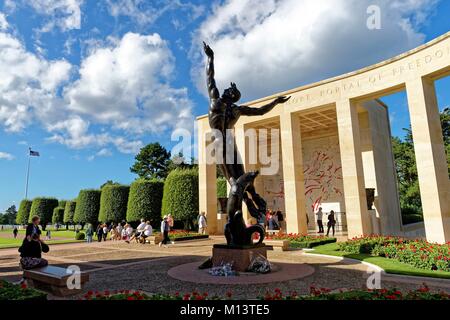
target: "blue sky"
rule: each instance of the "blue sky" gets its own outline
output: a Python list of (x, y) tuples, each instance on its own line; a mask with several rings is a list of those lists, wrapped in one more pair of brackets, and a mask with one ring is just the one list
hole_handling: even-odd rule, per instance
[[(221, 89), (231, 81), (237, 82), (243, 93), (243, 101), (249, 100), (358, 69), (394, 56), (450, 31), (450, 1), (440, 0), (335, 0), (231, 0), (227, 1), (163, 0), (148, 1), (140, 0), (0, 0), (0, 105), (0, 212), (24, 197), (28, 145), (40, 152), (42, 157), (32, 158), (29, 197), (48, 196), (69, 199), (76, 197), (81, 188), (96, 188), (108, 179), (128, 184), (136, 177), (128, 171), (137, 150), (146, 143), (158, 141), (169, 149), (174, 145), (170, 138), (172, 130), (183, 128), (192, 132), (195, 117), (206, 113), (207, 103), (203, 89), (203, 65), (199, 40), (207, 40), (216, 51), (218, 84)], [(404, 92), (382, 99), (389, 104), (394, 135), (402, 135), (402, 129), (410, 124)], [(367, 30), (367, 6), (377, 4), (381, 10), (381, 30)], [(450, 78), (436, 83), (440, 108), (450, 105)]]

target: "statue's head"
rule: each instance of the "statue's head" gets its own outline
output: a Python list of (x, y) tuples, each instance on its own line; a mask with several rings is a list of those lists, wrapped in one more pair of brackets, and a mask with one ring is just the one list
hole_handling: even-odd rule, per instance
[(229, 101), (233, 103), (235, 103), (239, 101), (241, 97), (241, 93), (240, 92), (237, 88), (235, 83), (231, 83), (231, 85), (229, 88), (225, 89), (222, 95), (222, 99), (228, 100)]

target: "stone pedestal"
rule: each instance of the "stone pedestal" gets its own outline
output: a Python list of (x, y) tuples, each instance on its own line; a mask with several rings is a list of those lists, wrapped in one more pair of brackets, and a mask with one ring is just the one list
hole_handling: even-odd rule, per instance
[(214, 267), (219, 266), (226, 263), (231, 263), (235, 271), (241, 272), (245, 272), (249, 266), (251, 262), (252, 257), (260, 255), (267, 258), (267, 252), (271, 247), (264, 244), (255, 245), (247, 246), (229, 246), (225, 244), (219, 244), (213, 246), (212, 262)]

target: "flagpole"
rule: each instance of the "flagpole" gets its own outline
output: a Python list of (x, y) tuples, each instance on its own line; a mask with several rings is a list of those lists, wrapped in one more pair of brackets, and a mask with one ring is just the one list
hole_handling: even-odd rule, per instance
[(27, 199), (28, 193), (29, 178), (30, 166), (31, 152), (31, 148), (29, 148), (28, 157), (27, 176), (26, 174), (26, 188), (25, 199)]

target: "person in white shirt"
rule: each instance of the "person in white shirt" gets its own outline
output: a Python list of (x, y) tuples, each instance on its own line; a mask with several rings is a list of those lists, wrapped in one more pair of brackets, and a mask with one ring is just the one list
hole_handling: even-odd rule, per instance
[(199, 219), (199, 233), (203, 235), (206, 234), (207, 226), (207, 221), (205, 216), (205, 212), (201, 212)]
[(140, 237), (141, 237), (143, 233), (146, 226), (145, 220), (144, 219), (140, 219), (141, 223), (138, 226), (134, 235), (132, 235), (129, 241), (136, 240), (136, 242), (138, 242)]
[(324, 233), (323, 222), (322, 223), (323, 217), (322, 207), (319, 207), (318, 211), (316, 212), (317, 218), (317, 222), (319, 230), (318, 233)]
[(148, 222), (147, 220), (146, 225), (142, 234), (141, 237), (144, 240), (141, 242), (145, 244), (147, 238), (152, 235), (153, 231), (153, 229), (149, 220)]

